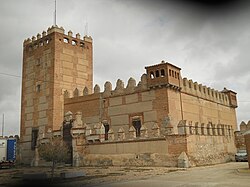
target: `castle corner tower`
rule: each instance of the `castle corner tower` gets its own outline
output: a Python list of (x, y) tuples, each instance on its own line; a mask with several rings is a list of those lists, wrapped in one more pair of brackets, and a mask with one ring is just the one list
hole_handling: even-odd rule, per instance
[(54, 130), (60, 129), (63, 120), (64, 102), (64, 92), (67, 90), (68, 95), (72, 95), (75, 89), (82, 90), (87, 88), (91, 94), (93, 86), (93, 65), (92, 38), (89, 36), (85, 36), (81, 38), (79, 32), (74, 37), (72, 31), (69, 31), (66, 35), (62, 27), (53, 26), (47, 30), (47, 31), (27, 39), (23, 42), (23, 60), (22, 83), (21, 112), (21, 126), (20, 130), (21, 144), (21, 159), (23, 163), (30, 164), (34, 156), (34, 152), (38, 136), (43, 136), (49, 129)]

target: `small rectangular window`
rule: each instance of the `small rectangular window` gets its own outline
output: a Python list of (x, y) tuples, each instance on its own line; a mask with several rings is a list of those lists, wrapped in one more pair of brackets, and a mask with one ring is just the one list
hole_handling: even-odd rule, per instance
[(41, 85), (39, 83), (36, 87), (36, 92), (40, 92), (41, 90)]
[(35, 150), (35, 148), (37, 145), (38, 131), (38, 129), (33, 129), (32, 132), (31, 148), (31, 150)]

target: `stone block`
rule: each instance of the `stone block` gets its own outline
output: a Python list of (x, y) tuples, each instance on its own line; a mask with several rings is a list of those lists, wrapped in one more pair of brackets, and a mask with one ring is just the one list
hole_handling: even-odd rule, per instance
[(94, 116), (92, 117), (85, 117), (84, 119), (84, 123), (90, 124), (94, 123), (98, 123), (99, 121), (99, 116)]
[(70, 65), (70, 67), (68, 66), (70, 63), (66, 63), (68, 62), (72, 62), (72, 57), (72, 56), (65, 54), (61, 54), (60, 58), (61, 60), (62, 62), (63, 60), (63, 66), (65, 67), (72, 68), (73, 68), (73, 67), (73, 63), (71, 63), (72, 65), (72, 66)]
[(34, 107), (25, 107), (25, 114), (34, 112)]
[(77, 77), (87, 79), (88, 75), (86, 72), (77, 71)]
[(117, 116), (113, 116), (113, 118), (111, 115), (111, 124), (114, 125), (118, 125), (129, 124), (129, 116), (127, 115), (121, 115)]
[(46, 115), (46, 111), (40, 111), (39, 114), (39, 118), (44, 118), (48, 115)]
[(110, 103), (110, 107), (111, 106), (121, 105), (122, 103), (122, 97), (113, 97), (115, 98), (110, 98), (109, 103)]
[(63, 53), (69, 55), (74, 55), (74, 51), (69, 49), (63, 48)]
[(158, 121), (157, 120), (157, 115), (156, 111), (150, 111), (142, 113), (144, 114), (144, 122)]
[(148, 101), (156, 99), (155, 98), (155, 91), (151, 90), (153, 91), (143, 92), (142, 95), (142, 101)]
[(152, 101), (146, 101), (148, 102), (143, 102), (130, 104), (118, 106), (109, 107), (108, 111), (109, 115), (117, 115), (127, 113), (135, 113), (148, 111), (152, 110), (153, 106), (152, 105)]
[(76, 78), (76, 84), (81, 84), (85, 82), (87, 80), (84, 80), (88, 78), (86, 77), (82, 78)]
[[(33, 118), (33, 113), (28, 113), (30, 114), (26, 114), (26, 120), (29, 121), (27, 120), (32, 120)], [(25, 124), (25, 126), (26, 126), (26, 125)]]
[(73, 77), (65, 75), (63, 75), (63, 81), (66, 82), (71, 82), (69, 83), (73, 82)]
[(133, 103), (138, 102), (138, 95), (136, 94), (130, 94), (132, 95), (128, 95), (125, 97), (126, 103)]
[(43, 96), (39, 97), (39, 103), (42, 104), (40, 103), (45, 103), (46, 101), (46, 96)]
[(43, 103), (45, 104), (39, 104), (38, 107), (38, 111), (40, 111), (48, 109), (48, 103)]
[(77, 71), (79, 71), (86, 72), (86, 68), (87, 70), (86, 66), (78, 64), (77, 63), (76, 69), (77, 67)]
[(48, 124), (48, 118), (40, 118), (42, 119), (38, 119), (38, 126), (40, 126)]
[(25, 131), (25, 135), (31, 135), (32, 128), (30, 127), (28, 128), (26, 128)]

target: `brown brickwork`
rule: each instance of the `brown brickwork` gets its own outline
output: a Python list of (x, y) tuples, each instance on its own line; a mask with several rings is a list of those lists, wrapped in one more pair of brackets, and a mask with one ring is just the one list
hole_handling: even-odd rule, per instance
[(250, 133), (248, 134), (247, 134), (243, 137), (245, 137), (245, 143), (248, 156), (248, 164), (250, 169)]
[(54, 130), (60, 129), (62, 124), (64, 112), (64, 99), (63, 94), (64, 90), (68, 90), (71, 95), (76, 88), (80, 89), (80, 93), (86, 86), (91, 94), (92, 90), (93, 82), (92, 41), (91, 37), (85, 36), (82, 40), (78, 33), (75, 38), (70, 31), (67, 36), (64, 33), (64, 29), (54, 26), (52, 27), (42, 33), (42, 35), (38, 34), (37, 37), (33, 37), (24, 41), (23, 46), (23, 63), (22, 86), (21, 113), (21, 126), (20, 130), (22, 149), (22, 161), (29, 164), (31, 163), (33, 152), (30, 150), (32, 137), (32, 129), (38, 129), (40, 134), (46, 132), (50, 128)]

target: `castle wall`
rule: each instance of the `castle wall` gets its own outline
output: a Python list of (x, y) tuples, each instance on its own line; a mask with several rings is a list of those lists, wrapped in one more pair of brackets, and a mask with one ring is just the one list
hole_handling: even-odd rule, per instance
[(64, 107), (65, 112), (70, 111), (74, 114), (79, 111), (83, 114), (83, 123), (89, 124), (89, 125), (97, 123), (100, 121), (100, 94), (93, 94), (82, 97), (84, 96), (71, 98), (69, 99), (65, 98)]
[(196, 135), (192, 135), (187, 137), (187, 151), (190, 162), (191, 165), (195, 165), (199, 166), (204, 165), (208, 165), (222, 163), (234, 160), (234, 157), (236, 150), (234, 143), (234, 139), (233, 135), (229, 136), (208, 136)]
[[(116, 89), (112, 90), (112, 84), (108, 91), (106, 89), (102, 93), (99, 91), (93, 94), (69, 98), (65, 98), (65, 112), (70, 111), (74, 113), (81, 111), (83, 116), (84, 122), (93, 128), (95, 124), (106, 120), (114, 132), (118, 132), (121, 128), (126, 132), (124, 136), (128, 136), (129, 129), (132, 125), (132, 119), (135, 117), (139, 117), (143, 126), (147, 129), (147, 133), (151, 135), (153, 126), (157, 126), (161, 129), (169, 118), (171, 125), (173, 128), (173, 133), (177, 133), (177, 126), (180, 120), (186, 120), (190, 126), (195, 126), (196, 123), (207, 125), (207, 124), (216, 125), (229, 125), (234, 131), (236, 128), (236, 117), (235, 108), (230, 106), (228, 95), (214, 90), (190, 81), (187, 81), (185, 78), (180, 80), (180, 85), (182, 85), (182, 90), (174, 89), (171, 87), (157, 84), (158, 86), (145, 89), (141, 89), (140, 84), (136, 86), (130, 87), (130, 91), (128, 91), (129, 83), (125, 89), (122, 80), (117, 81)], [(115, 134), (115, 139), (117, 138)]]
[(198, 166), (222, 163), (230, 161), (234, 159), (235, 149), (233, 138), (233, 136), (195, 135), (169, 135), (164, 138), (160, 138), (128, 141), (118, 141), (102, 143), (89, 144), (85, 145), (85, 150), (80, 152), (80, 165), (95, 166), (111, 165), (114, 166), (167, 166), (176, 167), (178, 162), (178, 158), (182, 152), (186, 152), (188, 157), (190, 166)]
[(187, 80), (185, 77), (182, 82), (182, 94), (181, 94), (183, 114), (183, 119), (193, 122), (195, 121), (206, 124), (210, 122), (213, 124), (224, 124), (231, 125), (235, 131), (237, 128), (237, 123), (235, 107), (231, 107), (230, 104), (229, 99), (227, 94), (220, 92), (197, 83), (191, 80)]
[(186, 151), (186, 137), (181, 135), (173, 135), (166, 138), (158, 138), (145, 140), (127, 141), (121, 141), (111, 142), (96, 144), (88, 144), (84, 155), (81, 155), (82, 160), (80, 165), (91, 165), (98, 166), (102, 165), (127, 166), (131, 165), (134, 166), (177, 166), (177, 158), (182, 151)]

